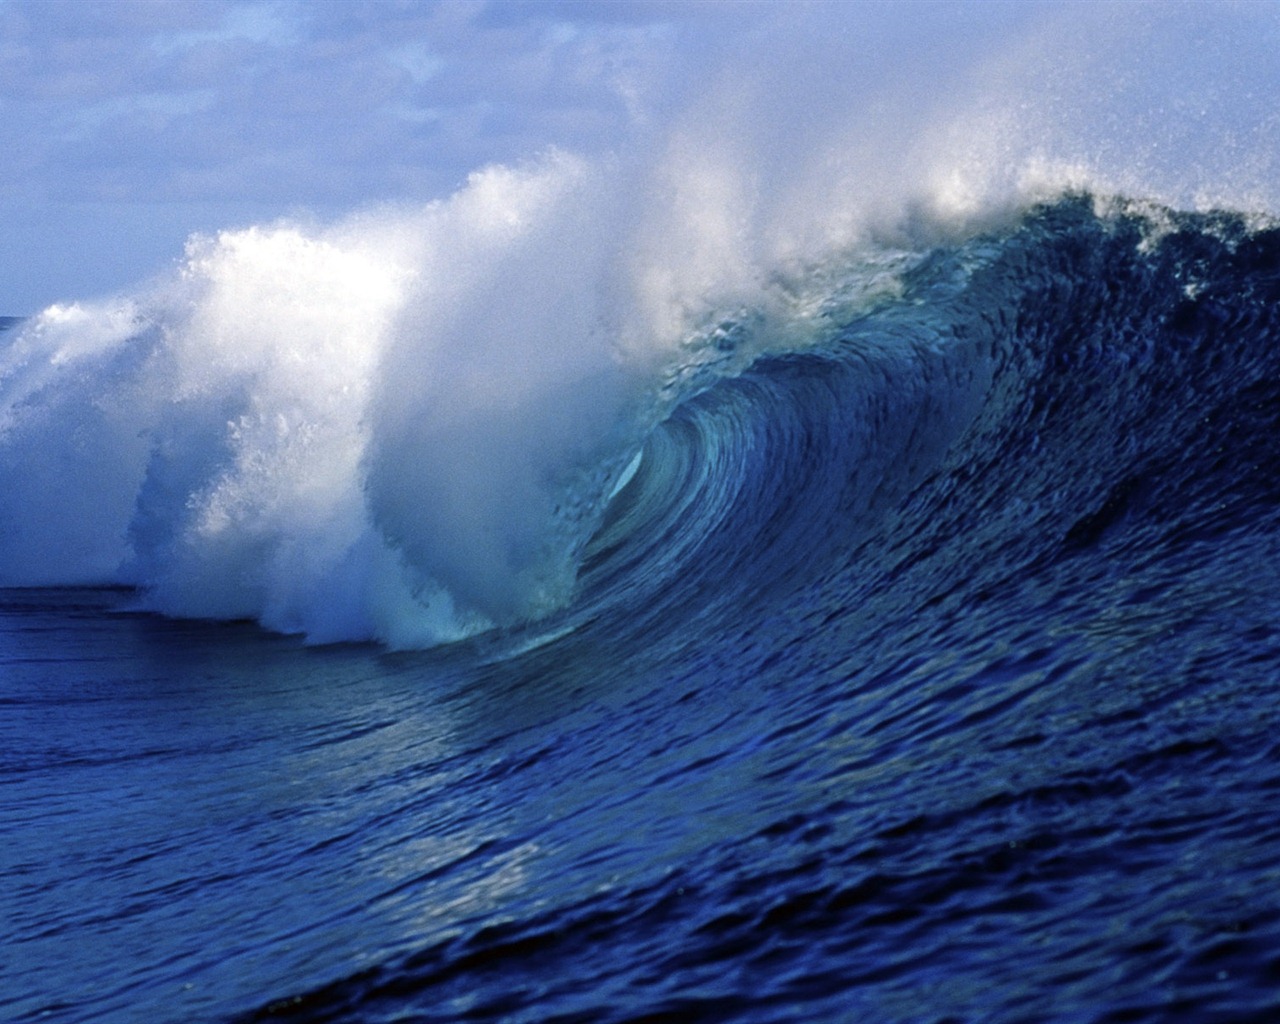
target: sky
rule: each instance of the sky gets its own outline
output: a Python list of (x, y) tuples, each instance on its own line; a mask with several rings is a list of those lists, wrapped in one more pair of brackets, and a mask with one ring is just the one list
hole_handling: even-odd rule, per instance
[(700, 49), (719, 21), (745, 27), (755, 16), (748, 5), (693, 4), (199, 2), (195, 0), (121, 0), (114, 2), (0, 0), (0, 224), (0, 312), (27, 314), (49, 302), (126, 284), (180, 254), (188, 233), (291, 214), (327, 217), (370, 202), (427, 199), (450, 193), (478, 166), (531, 158), (549, 145), (590, 152), (660, 106), (676, 53)]
[[(1221, 154), (1220, 140), (1207, 145), (1202, 123), (1237, 113), (1229, 133), (1253, 156), (1266, 132), (1275, 139), (1278, 22), (1276, 5), (1182, 4), (1173, 20), (1134, 26), (1135, 5), (964, 3), (542, 2), (336, 2), (184, 0), (0, 0), (0, 314), (28, 315), (52, 303), (121, 289), (180, 260), (188, 235), (284, 217), (327, 219), (383, 202), (423, 202), (451, 194), (479, 167), (532, 160), (551, 146), (591, 157), (645, 144), (701, 106), (704, 127), (730, 123), (746, 136), (768, 121), (773, 162), (785, 161), (796, 133), (810, 150), (821, 127), (805, 127), (819, 96), (833, 109), (852, 110), (877, 80), (893, 80), (897, 105), (876, 99), (887, 122), (904, 123), (900, 106), (935, 106), (959, 83), (996, 82), (1009, 110), (1023, 110), (1095, 160), (1180, 159), (1190, 146)], [(729, 115), (736, 81), (725, 69), (738, 68), (759, 111)], [(1061, 58), (1053, 51), (1085, 21), (1093, 33)], [(1098, 127), (1109, 118), (1140, 125), (1144, 133)], [(1120, 98), (1103, 111), (1095, 110), (1099, 92)]]

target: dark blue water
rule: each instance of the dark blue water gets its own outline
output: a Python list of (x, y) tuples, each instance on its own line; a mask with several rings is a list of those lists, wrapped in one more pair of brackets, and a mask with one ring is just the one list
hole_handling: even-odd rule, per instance
[(1117, 209), (1100, 216), (1086, 196), (1031, 211), (1018, 224), (922, 255), (898, 293), (831, 325), (818, 344), (770, 354), (689, 394), (650, 434), (643, 459), (583, 557), (577, 599), (552, 618), (423, 652), (393, 653), (374, 646), (308, 647), (248, 624), (169, 621), (136, 612), (130, 590), (5, 590), (0, 603), (0, 1009), (12, 1021), (1261, 1021), (1280, 1014), (1280, 231), (1235, 217)]

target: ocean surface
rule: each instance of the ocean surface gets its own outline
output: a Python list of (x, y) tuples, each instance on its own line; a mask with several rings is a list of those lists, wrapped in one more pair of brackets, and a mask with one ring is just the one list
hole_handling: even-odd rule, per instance
[[(288, 233), (225, 236), (191, 256), (204, 290), (106, 309), (56, 308), (0, 333), (0, 956), (0, 1017), (8, 1021), (1015, 1022), (1258, 1021), (1280, 1017), (1280, 228), (1267, 219), (1067, 192), (962, 231), (893, 238), (759, 284), (759, 293), (697, 321), (676, 347), (621, 372), (582, 356), (542, 370), (514, 357), (497, 405), (474, 398), (495, 384), (490, 352), (447, 386), (407, 385), (419, 335), (389, 330), (377, 371), (354, 368), (329, 315), (308, 325), (323, 358), (238, 341), (241, 324), (264, 330), (245, 257), (305, 260), (313, 250)], [(378, 325), (376, 302), (351, 315)]]

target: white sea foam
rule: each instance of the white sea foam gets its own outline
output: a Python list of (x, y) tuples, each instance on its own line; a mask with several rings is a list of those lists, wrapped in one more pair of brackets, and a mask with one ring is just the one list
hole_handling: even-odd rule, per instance
[[(965, 230), (1064, 187), (1118, 187), (1181, 203), (1228, 194), (1273, 206), (1270, 123), (1245, 94), (1271, 71), (1223, 71), (1226, 49), (1176, 73), (1200, 88), (1198, 115), (1119, 117), (1147, 97), (1178, 98), (1164, 60), (1186, 46), (1153, 11), (1074, 11), (991, 31), (1000, 18), (940, 12), (941, 27), (866, 32), (832, 5), (804, 9), (697, 74), (696, 99), (658, 123), (647, 116), (606, 155), (576, 156), (550, 149), (519, 167), (486, 167), (445, 200), (364, 211), (332, 224), (276, 223), (192, 239), (178, 269), (116, 299), (51, 307), (3, 339), (0, 374), (0, 585), (125, 581), (139, 585), (149, 606), (177, 615), (249, 618), (320, 641), (374, 637), (399, 646), (431, 643), (544, 613), (570, 598), (580, 549), (639, 446), (632, 430), (651, 391), (718, 310), (769, 309), (777, 282), (884, 240)], [(1210, 15), (1192, 8), (1185, 20), (1202, 24)], [(1226, 167), (1226, 136), (1238, 159)], [(1258, 21), (1275, 38), (1275, 18)], [(1227, 76), (1228, 94), (1209, 90)]]

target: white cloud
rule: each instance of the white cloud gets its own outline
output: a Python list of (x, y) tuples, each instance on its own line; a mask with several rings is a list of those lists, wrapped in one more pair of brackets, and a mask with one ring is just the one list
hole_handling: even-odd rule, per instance
[(440, 57), (432, 53), (421, 43), (413, 42), (387, 52), (387, 60), (406, 71), (415, 85), (420, 85), (440, 75), (446, 66), (446, 62)]
[(216, 99), (216, 91), (207, 88), (173, 93), (143, 93), (111, 97), (100, 102), (77, 106), (67, 111), (60, 137), (64, 141), (73, 141), (87, 138), (98, 132), (109, 130), (112, 123), (128, 122), (145, 123), (159, 130), (181, 118), (185, 118), (212, 107)]
[(291, 5), (275, 3), (233, 4), (222, 10), (220, 22), (214, 27), (164, 31), (152, 36), (149, 44), (158, 53), (165, 56), (198, 46), (239, 41), (283, 47), (296, 41), (294, 20), (288, 13)]

